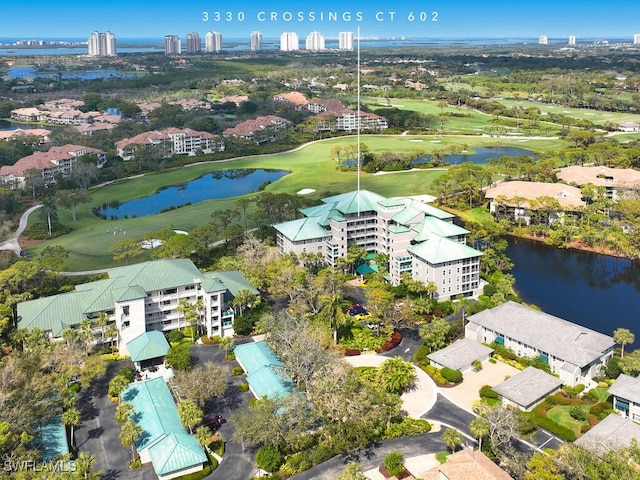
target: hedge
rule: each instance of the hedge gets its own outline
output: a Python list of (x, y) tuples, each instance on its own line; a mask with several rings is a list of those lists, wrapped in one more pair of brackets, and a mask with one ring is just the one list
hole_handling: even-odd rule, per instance
[(572, 442), (576, 440), (576, 436), (575, 432), (571, 429), (567, 427), (561, 425), (557, 423), (551, 419), (535, 411), (529, 413), (530, 417), (536, 424), (552, 433), (560, 438), (565, 441)]
[(500, 395), (493, 390), (491, 386), (487, 385), (485, 385), (479, 390), (479, 394), (481, 398), (483, 398), (500, 399)]
[(589, 410), (589, 414), (593, 415), (601, 420), (605, 418), (612, 410), (612, 405), (607, 402), (601, 402), (592, 406)]
[(440, 371), (443, 378), (452, 383), (458, 383), (462, 382), (463, 378), (462, 373), (458, 370), (454, 370), (447, 367), (443, 367)]
[(415, 363), (419, 363), (423, 360), (427, 358), (426, 357), (430, 352), (429, 347), (428, 347), (424, 344), (417, 348), (413, 355), (413, 360)]

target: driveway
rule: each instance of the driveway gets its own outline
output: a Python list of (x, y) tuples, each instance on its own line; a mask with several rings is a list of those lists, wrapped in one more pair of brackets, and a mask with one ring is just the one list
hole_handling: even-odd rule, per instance
[(113, 362), (108, 365), (106, 374), (101, 379), (97, 380), (88, 388), (80, 391), (77, 404), (80, 411), (82, 421), (75, 430), (76, 444), (81, 452), (85, 452), (96, 456), (96, 461), (94, 469), (103, 471), (102, 480), (158, 480), (151, 466), (146, 466), (133, 470), (127, 469), (131, 459), (130, 447), (123, 446), (119, 438), (120, 425), (115, 423), (115, 412), (116, 404), (110, 402), (108, 395), (108, 383), (120, 368), (132, 366), (129, 360), (120, 362)]

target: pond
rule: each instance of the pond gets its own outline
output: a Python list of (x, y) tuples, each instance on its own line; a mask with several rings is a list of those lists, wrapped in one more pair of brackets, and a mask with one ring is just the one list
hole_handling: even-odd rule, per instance
[(288, 174), (288, 170), (258, 169), (229, 169), (210, 173), (186, 183), (161, 188), (152, 195), (116, 205), (104, 206), (93, 211), (99, 216), (110, 220), (139, 217), (156, 214), (184, 206), (212, 199), (220, 199), (234, 197), (256, 191)]
[(636, 343), (628, 346), (629, 349), (640, 348), (640, 263), (618, 258), (587, 252), (554, 248), (538, 242), (510, 238), (507, 253), (515, 265), (512, 272), (516, 280), (515, 288), (525, 302), (537, 305), (544, 311), (548, 313), (607, 335), (612, 335), (614, 330), (621, 327), (630, 329), (635, 335)]
[(8, 131), (12, 130), (21, 129), (27, 130), (30, 128), (23, 125), (4, 120), (0, 120), (0, 131)]
[[(489, 158), (498, 158), (504, 156), (523, 156), (536, 157), (535, 152), (517, 147), (510, 147), (490, 146), (488, 147), (473, 147), (475, 153), (465, 154), (451, 154), (444, 156), (443, 161), (451, 165), (455, 165), (467, 162), (471, 162), (475, 164), (484, 164)], [(412, 161), (412, 165), (424, 164), (431, 161), (431, 155), (429, 154)], [(357, 160), (349, 160), (342, 163), (343, 166), (354, 166)]]

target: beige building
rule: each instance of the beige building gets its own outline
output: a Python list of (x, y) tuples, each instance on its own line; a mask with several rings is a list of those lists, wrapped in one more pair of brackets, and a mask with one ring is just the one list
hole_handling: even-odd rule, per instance
[(163, 158), (168, 158), (175, 155), (195, 155), (199, 153), (210, 153), (224, 150), (224, 143), (221, 137), (212, 134), (208, 132), (200, 132), (187, 128), (180, 129), (173, 127), (164, 130), (145, 132), (130, 138), (126, 138), (117, 142), (116, 146), (118, 154), (124, 161), (135, 158), (136, 152), (141, 149), (154, 150)]
[(625, 190), (640, 190), (640, 171), (632, 169), (613, 168), (601, 166), (572, 166), (559, 169), (557, 175), (558, 178), (570, 184), (574, 184), (580, 187), (589, 184), (606, 188), (607, 197), (614, 200), (618, 199)]
[(458, 295), (473, 296), (480, 294), (484, 285), (479, 278), (479, 260), (483, 253), (466, 245), (467, 230), (453, 223), (454, 216), (415, 198), (387, 198), (369, 191), (361, 190), (322, 199), (323, 204), (301, 210), (303, 218), (274, 225), (277, 235), (277, 243), (281, 253), (321, 253), (327, 265), (337, 265), (339, 259), (346, 256), (349, 246), (356, 245), (370, 253), (379, 253), (389, 255), (389, 279), (392, 284), (398, 285), (404, 272), (416, 279), (423, 282), (433, 282), (438, 286), (437, 295), (440, 300), (454, 298)]

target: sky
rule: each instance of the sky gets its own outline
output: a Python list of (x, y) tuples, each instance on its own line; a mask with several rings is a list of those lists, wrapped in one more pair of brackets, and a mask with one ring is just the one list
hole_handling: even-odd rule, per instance
[(535, 38), (545, 34), (551, 39), (575, 35), (587, 39), (627, 39), (640, 32), (640, 0), (536, 0), (406, 0), (402, 1), (380, 0), (314, 0), (284, 1), (246, 0), (242, 2), (224, 2), (212, 0), (113, 0), (98, 2), (63, 0), (33, 0), (22, 2), (5, 0), (0, 8), (0, 38), (70, 39), (75, 38), (86, 39), (92, 31), (110, 31), (120, 38), (161, 38), (169, 34), (183, 36), (192, 31), (200, 32), (202, 38), (207, 31), (216, 31), (228, 38), (247, 38), (253, 30), (260, 30), (265, 38), (274, 38), (286, 31), (295, 31), (302, 38), (312, 31), (318, 31), (328, 37), (337, 36), (340, 31), (356, 31), (359, 26), (361, 37), (488, 38)]

